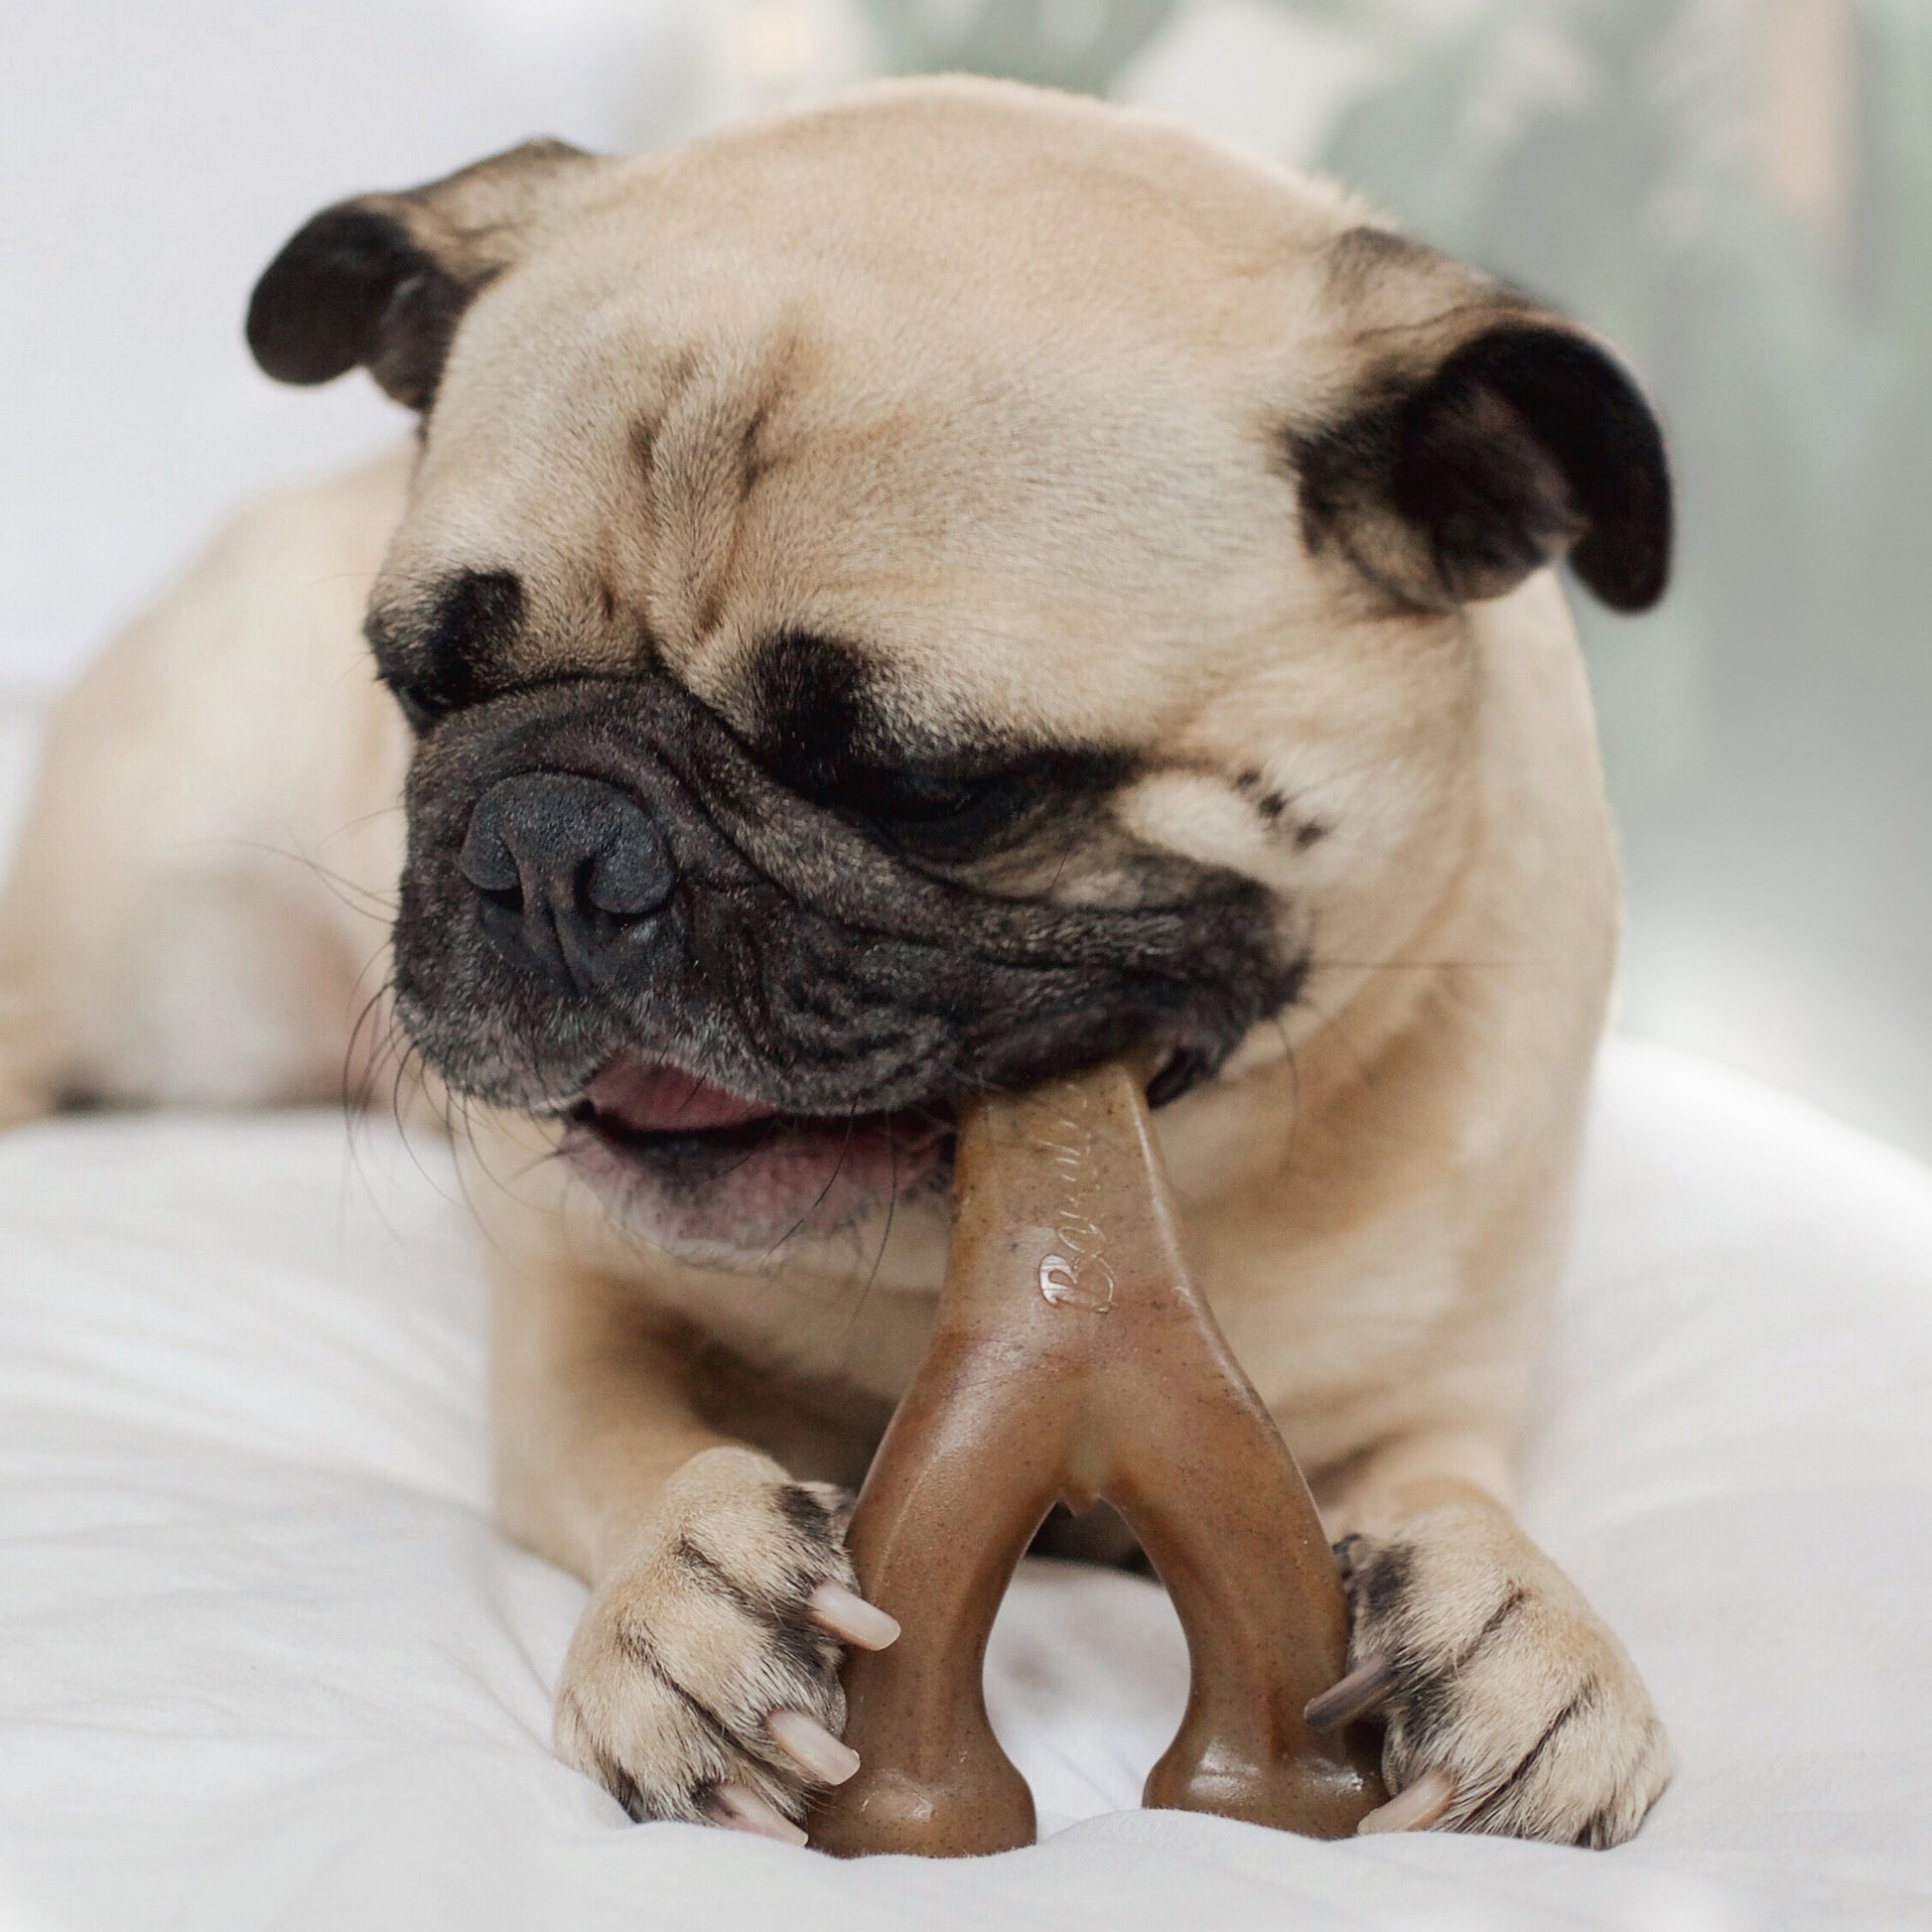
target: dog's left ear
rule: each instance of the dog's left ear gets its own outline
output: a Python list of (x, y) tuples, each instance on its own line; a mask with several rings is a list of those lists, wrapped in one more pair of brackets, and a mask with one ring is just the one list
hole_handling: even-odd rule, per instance
[(598, 158), (558, 140), (534, 140), (416, 189), (362, 196), (323, 209), (295, 234), (266, 269), (253, 290), (246, 321), (246, 340), (260, 367), (278, 381), (321, 384), (362, 364), (387, 393), (410, 407), (426, 411), (434, 397), (451, 342), (467, 307), (483, 286), (517, 261), (591, 174), (606, 165)]
[(1624, 613), (1645, 610), (1661, 597), (1669, 574), (1673, 496), (1662, 433), (1636, 383), (1610, 353), (1563, 319), (1526, 308), (1504, 313), (1456, 341), (1431, 362), (1369, 372), (1334, 422), (1290, 438), (1306, 541), (1313, 552), (1334, 547), (1379, 587), (1411, 607), (1439, 610), (1500, 595), (1567, 551), (1576, 576), (1606, 605)]

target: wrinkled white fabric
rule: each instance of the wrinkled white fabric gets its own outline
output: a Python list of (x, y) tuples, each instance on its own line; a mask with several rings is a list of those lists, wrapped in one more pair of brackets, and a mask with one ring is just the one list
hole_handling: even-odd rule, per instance
[(1141, 1580), (1038, 1565), (1021, 1578), (995, 1635), (988, 1685), (997, 1726), (1035, 1787), (1046, 1837), (1037, 1848), (985, 1862), (841, 1863), (754, 1839), (685, 1827), (639, 1827), (548, 1753), (549, 1694), (582, 1594), (576, 1583), (500, 1542), (484, 1516), (480, 1259), (441, 1150), (322, 1116), (57, 1123), (0, 1140), (0, 1923), (80, 1928), (458, 1928), (464, 1932), (780, 1926), (791, 1932), (1222, 1928), (1624, 1927), (1700, 1932), (1763, 1925), (1932, 1924), (1932, 1174), (1779, 1098), (1657, 1049), (1619, 1044), (1603, 1063), (1576, 1255), (1543, 1375), (1524, 1471), (1528, 1522), (1619, 1630), (1651, 1682), (1682, 1758), (1680, 1777), (1634, 1845), (1612, 1854), (1432, 1836), (1319, 1845), (1213, 1819), (1128, 1809), (1178, 1716), (1186, 1667), (1166, 1599)]

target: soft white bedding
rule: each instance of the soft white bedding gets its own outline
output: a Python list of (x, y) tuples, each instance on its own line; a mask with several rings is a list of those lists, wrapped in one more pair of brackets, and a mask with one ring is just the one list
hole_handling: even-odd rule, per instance
[[(0, 1932), (15, 1926), (533, 1932), (783, 1926), (785, 1932), (1113, 1928), (1618, 1926), (1696, 1932), (1765, 1925), (1932, 1924), (1932, 1173), (1766, 1091), (1628, 1042), (1605, 1054), (1577, 1247), (1525, 1454), (1528, 1519), (1617, 1626), (1649, 1677), (1682, 1756), (1680, 1777), (1634, 1845), (1610, 1855), (1434, 1836), (1321, 1846), (1212, 1819), (1127, 1810), (1179, 1714), (1185, 1662), (1164, 1597), (1140, 1580), (1036, 1565), (1020, 1580), (995, 1636), (988, 1686), (997, 1725), (1035, 1787), (1047, 1839), (1033, 1851), (963, 1865), (886, 1860), (848, 1866), (738, 1835), (629, 1823), (548, 1753), (549, 1690), (582, 1594), (576, 1583), (501, 1544), (484, 1515), (479, 1258), (442, 1149), (326, 1117), (67, 1122), (0, 1139)], [(32, 714), (0, 710), (0, 852), (20, 789)]]
[(582, 1593), (573, 1582), (496, 1540), (484, 1516), (478, 1259), (440, 1150), (324, 1117), (61, 1123), (0, 1141), (0, 1920), (73, 1927), (555, 1928), (873, 1928), (1631, 1926), (1674, 1932), (1764, 1924), (1932, 1923), (1932, 1650), (1924, 1631), (1932, 1543), (1932, 1175), (1777, 1098), (1656, 1050), (1622, 1044), (1605, 1056), (1579, 1244), (1526, 1453), (1528, 1518), (1621, 1631), (1652, 1683), (1683, 1758), (1681, 1776), (1635, 1844), (1613, 1855), (1436, 1837), (1316, 1845), (1217, 1820), (1126, 1810), (1178, 1713), (1184, 1666), (1164, 1598), (1144, 1581), (1037, 1566), (1022, 1579), (996, 1636), (989, 1686), (998, 1726), (1035, 1784), (1048, 1836), (1037, 1849), (972, 1864), (839, 1863), (763, 1842), (686, 1827), (637, 1827), (547, 1752), (549, 1690)]

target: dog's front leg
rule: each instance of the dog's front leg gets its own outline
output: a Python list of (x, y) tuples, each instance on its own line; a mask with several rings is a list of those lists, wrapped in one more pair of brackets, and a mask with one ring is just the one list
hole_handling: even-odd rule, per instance
[(706, 1820), (792, 1839), (810, 1787), (848, 1776), (858, 1760), (837, 1738), (845, 1718), (838, 1676), (842, 1640), (877, 1646), (897, 1633), (892, 1620), (857, 1597), (842, 1535), (849, 1499), (831, 1484), (795, 1482), (770, 1458), (708, 1430), (693, 1411), (680, 1349), (651, 1319), (635, 1291), (568, 1265), (502, 1261), (497, 1270), (492, 1397), (499, 1514), (512, 1537), (583, 1577), (593, 1588), (564, 1662), (554, 1717), (559, 1754), (606, 1786), (636, 1818)]
[(1671, 1776), (1672, 1754), (1644, 1684), (1620, 1642), (1569, 1580), (1518, 1526), (1504, 1502), (1503, 1456), (1494, 1446), (1457, 1437), (1421, 1435), (1388, 1444), (1361, 1459), (1321, 1495), (1353, 1612), (1348, 1677), (1310, 1714), (1330, 1723), (1362, 1710), (1378, 1710), (1387, 1724), (1382, 1770), (1394, 1798), (1364, 1829), (1426, 1826), (1608, 1847), (1632, 1836)]

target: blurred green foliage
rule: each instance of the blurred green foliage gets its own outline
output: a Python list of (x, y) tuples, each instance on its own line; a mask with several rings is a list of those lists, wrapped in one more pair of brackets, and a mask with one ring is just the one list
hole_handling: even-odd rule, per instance
[[(1845, 0), (1852, 37), (1843, 204), (1824, 222), (1800, 220), (1772, 188), (1754, 90), (1777, 0), (1472, 0), (1458, 9), (1395, 0), (1273, 0), (1280, 12), (1354, 35), (1373, 56), (1315, 158), (1428, 241), (1488, 268), (1599, 329), (1635, 363), (1664, 415), (1680, 491), (1680, 540), (1674, 589), (1659, 612), (1627, 621), (1579, 604), (1633, 894), (1632, 1002), (1639, 1023), (1671, 1029), (1648, 994), (1691, 949), (1742, 987), (1763, 967), (1785, 1004), (1756, 1030), (1810, 1031), (1786, 1055), (1760, 1044), (1740, 1051), (1932, 1151), (1932, 887), (1922, 846), (1932, 829), (1932, 655), (1921, 571), (1932, 532), (1932, 0)], [(895, 65), (911, 71), (963, 67), (1107, 93), (1182, 10), (1151, 0), (867, 1)], [(1308, 130), (1283, 125), (1281, 147), (1306, 154)]]
[[(1879, 0), (1857, 13), (1854, 190), (1838, 232), (1818, 238), (1769, 192), (1749, 137), (1747, 14), (1683, 0), (1502, 0), (1346, 108), (1322, 159), (1437, 244), (1481, 263), (1602, 329), (1645, 373), (1670, 429), (1682, 502), (1682, 543), (1672, 599), (1640, 627), (1585, 619), (1628, 833), (1645, 843), (1706, 800), (1726, 819), (1747, 803), (1787, 831), (1793, 792), (1872, 768), (1873, 737), (1898, 724), (1922, 731), (1932, 679), (1915, 571), (1900, 566), (1924, 547), (1932, 496), (1932, 10), (1915, 0)], [(1932, 823), (1932, 787), (1920, 785), (1920, 825)]]
[(979, 4), (947, 4), (941, 0), (864, 0), (891, 71), (905, 73), (971, 71), (1096, 94), (1108, 94), (1123, 69), (1167, 26), (1176, 10), (1176, 0), (979, 0)]

